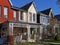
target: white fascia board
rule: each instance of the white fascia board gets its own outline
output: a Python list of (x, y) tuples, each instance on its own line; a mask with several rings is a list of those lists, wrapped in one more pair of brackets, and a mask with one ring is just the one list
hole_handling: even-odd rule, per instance
[(10, 4), (13, 6), (12, 2), (10, 1), (12, 0), (9, 0)]

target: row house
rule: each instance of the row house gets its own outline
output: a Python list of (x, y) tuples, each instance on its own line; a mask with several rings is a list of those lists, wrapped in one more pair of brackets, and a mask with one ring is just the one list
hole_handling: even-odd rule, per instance
[(60, 34), (60, 14), (58, 14), (54, 16), (54, 23), (55, 21), (54, 26), (54, 33), (59, 34)]
[(15, 7), (11, 1), (12, 0), (7, 0), (3, 1), (5, 0), (0, 0), (0, 38), (4, 37), (8, 39), (8, 41), (10, 44), (11, 45), (15, 44), (13, 43), (16, 42), (14, 43), (19, 42), (35, 42), (37, 37), (39, 36), (36, 34), (40, 34), (37, 32), (41, 32), (39, 31), (40, 27), (40, 25), (41, 24), (37, 23), (37, 12), (36, 7), (34, 3), (35, 2), (31, 2), (20, 8)]
[(53, 30), (58, 28), (55, 28), (59, 26), (55, 25), (59, 23), (56, 21), (59, 21), (58, 17), (59, 18), (58, 14), (57, 16), (55, 16), (53, 14), (53, 12), (51, 8), (41, 11), (37, 12), (36, 7), (34, 2), (31, 2), (27, 4), (22, 7), (18, 7), (14, 6), (12, 2), (10, 1), (12, 0), (7, 0), (3, 1), (5, 0), (0, 0), (0, 38), (4, 37), (8, 39), (7, 41), (11, 44), (9, 45), (12, 45), (17, 42), (34, 42), (38, 40), (39, 39), (44, 39), (42, 38), (46, 37), (47, 34), (51, 34), (57, 32), (56, 30)]
[[(51, 26), (53, 22), (53, 16), (54, 18), (53, 12), (51, 8), (49, 8), (42, 11), (39, 11), (37, 16), (38, 18), (37, 19), (37, 23), (40, 23), (40, 39), (41, 39), (45, 38), (47, 34), (53, 33), (53, 30), (51, 28), (49, 31), (49, 26)], [(52, 26), (52, 28), (53, 28), (53, 27)]]

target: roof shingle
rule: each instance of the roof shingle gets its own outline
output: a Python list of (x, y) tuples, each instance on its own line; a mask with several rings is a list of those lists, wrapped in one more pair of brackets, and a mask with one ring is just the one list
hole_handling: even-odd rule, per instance
[(54, 18), (60, 20), (60, 14), (56, 15), (55, 14)]
[(34, 1), (31, 2), (20, 8), (20, 9), (27, 10), (28, 10), (31, 5), (33, 2)]
[(41, 11), (40, 12), (44, 14), (49, 15), (51, 8)]

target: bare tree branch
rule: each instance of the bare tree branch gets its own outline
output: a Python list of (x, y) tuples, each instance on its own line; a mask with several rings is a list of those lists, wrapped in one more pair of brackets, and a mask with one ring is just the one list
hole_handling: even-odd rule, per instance
[(60, 0), (57, 0), (57, 5), (60, 5)]

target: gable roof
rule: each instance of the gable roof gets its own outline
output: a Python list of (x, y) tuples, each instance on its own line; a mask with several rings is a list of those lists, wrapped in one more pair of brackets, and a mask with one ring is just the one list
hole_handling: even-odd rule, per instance
[(60, 14), (56, 15), (55, 14), (54, 18), (60, 20)]
[(28, 10), (31, 5), (33, 2), (34, 1), (31, 2), (20, 8), (20, 9), (27, 10)]
[(47, 15), (49, 15), (51, 8), (47, 9), (44, 10), (39, 12)]
[[(10, 4), (11, 4), (12, 8), (17, 9), (22, 9), (24, 11), (28, 11), (28, 10), (32, 3), (33, 3), (33, 4), (35, 8), (36, 9), (35, 3), (33, 1), (27, 4), (26, 4), (23, 6), (22, 7), (18, 6), (18, 7), (15, 5), (14, 4), (12, 1), (13, 0), (9, 0)], [(37, 11), (38, 10), (36, 10), (36, 11)]]

